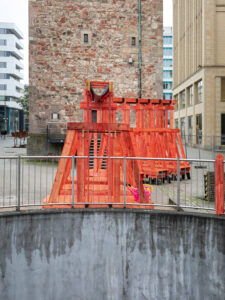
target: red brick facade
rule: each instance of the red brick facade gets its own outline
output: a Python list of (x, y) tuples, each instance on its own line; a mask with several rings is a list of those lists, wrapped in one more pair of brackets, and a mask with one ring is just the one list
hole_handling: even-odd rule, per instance
[[(30, 135), (45, 135), (47, 123), (52, 120), (52, 113), (59, 113), (59, 122), (65, 123), (70, 120), (82, 121), (82, 114), (79, 109), (79, 104), (82, 99), (85, 80), (105, 80), (114, 82), (114, 94), (119, 97), (138, 97), (138, 78), (139, 74), (138, 65), (138, 0), (33, 0), (29, 0), (30, 22)], [(142, 10), (142, 50), (142, 97), (157, 98), (162, 98), (162, 61), (163, 53), (162, 0), (141, 0)], [(88, 43), (84, 43), (84, 36), (88, 34)], [(132, 45), (132, 38), (136, 38), (136, 45)], [(133, 63), (128, 63), (131, 56)], [(30, 146), (30, 153), (34, 152)]]

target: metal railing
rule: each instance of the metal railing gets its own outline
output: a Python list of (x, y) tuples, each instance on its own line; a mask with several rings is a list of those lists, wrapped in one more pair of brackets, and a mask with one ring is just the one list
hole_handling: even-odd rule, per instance
[(186, 156), (188, 158), (206, 159), (210, 157), (210, 158), (215, 159), (216, 155), (219, 153), (225, 153), (225, 137), (224, 135), (218, 136), (205, 135), (199, 134), (201, 135), (183, 134), (181, 132), (181, 137)]
[[(215, 213), (215, 182), (205, 180), (215, 173), (215, 160), (147, 158), (125, 157), (114, 157), (60, 156), (22, 156), (14, 157), (0, 157), (0, 168), (1, 172), (0, 183), (0, 209), (10, 209), (35, 208), (86, 207), (100, 207), (147, 208), (157, 208), (169, 210), (199, 210), (203, 212)], [(69, 172), (67, 177), (62, 177), (60, 182), (60, 172), (56, 172), (60, 161), (62, 174), (67, 172), (69, 166)], [(142, 182), (144, 186), (145, 197), (143, 203), (140, 199)], [(50, 196), (55, 181), (56, 197)], [(81, 180), (81, 176), (88, 179)], [(147, 193), (151, 191), (151, 196)]]

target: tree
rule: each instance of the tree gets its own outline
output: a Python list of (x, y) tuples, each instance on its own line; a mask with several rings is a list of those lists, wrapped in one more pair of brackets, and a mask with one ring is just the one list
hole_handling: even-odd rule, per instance
[(25, 86), (24, 91), (24, 96), (17, 100), (17, 101), (22, 107), (24, 111), (24, 114), (27, 115), (28, 115), (29, 111), (29, 93), (28, 86)]

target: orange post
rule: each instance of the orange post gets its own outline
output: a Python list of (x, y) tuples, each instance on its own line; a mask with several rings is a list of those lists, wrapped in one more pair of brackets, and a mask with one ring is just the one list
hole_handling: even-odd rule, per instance
[(215, 185), (216, 203), (216, 214), (219, 215), (225, 214), (224, 213), (224, 157), (222, 154), (218, 154), (216, 158), (215, 167)]

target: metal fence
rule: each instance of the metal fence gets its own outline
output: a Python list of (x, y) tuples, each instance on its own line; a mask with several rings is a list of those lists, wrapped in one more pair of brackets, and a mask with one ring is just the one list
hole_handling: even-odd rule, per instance
[(187, 158), (205, 159), (212, 158), (210, 159), (215, 159), (216, 155), (219, 153), (224, 153), (225, 155), (225, 136), (221, 136), (199, 135), (186, 135), (181, 133), (181, 137), (185, 152)]
[[(215, 174), (215, 160), (183, 159), (135, 158), (123, 157), (93, 157), (27, 156), (17, 157), (0, 157), (0, 168), (1, 172), (0, 183), (0, 209), (20, 209), (40, 207), (42, 209), (46, 208), (75, 207), (125, 207), (150, 209), (183, 210), (199, 210), (203, 212), (215, 212), (215, 183), (212, 178)], [(54, 201), (50, 197), (54, 181), (55, 183), (56, 197)], [(145, 199), (144, 204), (140, 199), (142, 182), (144, 186)], [(62, 177), (61, 183), (57, 181), (61, 174), (68, 172), (68, 177)], [(61, 173), (57, 172), (59, 159), (61, 164)], [(81, 176), (88, 178), (85, 182), (81, 180)], [(57, 190), (56, 184), (60, 185)]]

